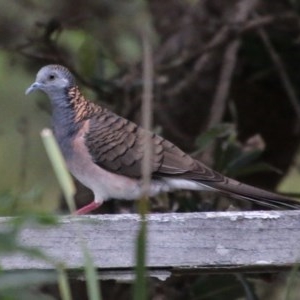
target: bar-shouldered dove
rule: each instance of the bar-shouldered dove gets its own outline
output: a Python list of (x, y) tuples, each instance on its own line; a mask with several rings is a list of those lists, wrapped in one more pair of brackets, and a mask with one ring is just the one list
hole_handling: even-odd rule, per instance
[(179, 189), (219, 191), (235, 198), (247, 199), (270, 208), (285, 208), (296, 209), (300, 207), (300, 203), (295, 200), (238, 182), (219, 173), (209, 168), (199, 161), (194, 159), (167, 140), (96, 104), (87, 100), (81, 93), (73, 76), (67, 68), (59, 65), (49, 65), (40, 69), (36, 77), (36, 81), (26, 90), (26, 94), (36, 90), (40, 90), (47, 94), (50, 99), (53, 111), (52, 118), (54, 133), (71, 173), (82, 183), (93, 191), (95, 197), (93, 202), (78, 210), (78, 214), (88, 213), (98, 207), (106, 200), (111, 198), (122, 199), (138, 199), (143, 195), (141, 167), (144, 153), (145, 140), (149, 139), (152, 145), (151, 169), (152, 174), (149, 192), (149, 196), (153, 196), (161, 192), (166, 192)]

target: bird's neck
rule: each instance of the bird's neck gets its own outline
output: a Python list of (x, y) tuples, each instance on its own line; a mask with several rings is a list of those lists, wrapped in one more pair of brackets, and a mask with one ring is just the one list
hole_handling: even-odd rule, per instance
[(69, 143), (76, 134), (81, 128), (84, 121), (92, 116), (96, 111), (101, 110), (101, 106), (96, 106), (94, 103), (90, 102), (84, 98), (77, 87), (73, 87), (66, 91), (65, 91), (60, 95), (56, 94), (55, 97), (50, 97), (52, 102), (53, 111), (52, 112), (52, 122), (55, 135), (63, 151), (69, 148)]
[(57, 129), (61, 130), (65, 127), (74, 129), (78, 126), (80, 126), (80, 123), (91, 117), (97, 111), (101, 110), (101, 107), (85, 99), (83, 95), (80, 92), (77, 86), (75, 86), (59, 94), (55, 94), (55, 96), (50, 96), (52, 103), (53, 113), (52, 111), (53, 120), (53, 124)]
[(75, 113), (70, 104), (66, 102), (66, 96), (60, 96), (56, 95), (55, 99), (50, 99), (54, 102), (52, 105), (52, 125), (54, 132), (56, 138), (64, 154), (66, 154), (67, 149), (71, 149), (70, 144), (71, 140), (76, 134), (80, 128), (79, 124), (74, 122), (75, 117)]
[(89, 118), (97, 112), (102, 109), (101, 107), (94, 104), (94, 103), (87, 100), (85, 98), (80, 92), (80, 91), (77, 86), (73, 86), (75, 87), (70, 88), (68, 92), (68, 97), (72, 108), (74, 113), (74, 119), (75, 123), (77, 123), (85, 120)]

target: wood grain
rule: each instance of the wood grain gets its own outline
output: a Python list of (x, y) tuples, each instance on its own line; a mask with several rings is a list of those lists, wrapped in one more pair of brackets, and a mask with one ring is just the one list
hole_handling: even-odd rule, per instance
[[(157, 214), (148, 216), (148, 254), (147, 265), (150, 271), (150, 275), (163, 279), (172, 273), (189, 272), (217, 272), (221, 273), (242, 271), (247, 272), (285, 269), (292, 266), (299, 261), (300, 253), (300, 211), (257, 211), (255, 212), (221, 212), (170, 214)], [(134, 214), (125, 215), (100, 215), (75, 217), (71, 216), (61, 217), (58, 226), (52, 227), (28, 227), (23, 229), (19, 238), (21, 243), (28, 246), (38, 247), (48, 255), (65, 264), (68, 269), (77, 269), (83, 267), (83, 257), (80, 242), (80, 236), (85, 241), (102, 278), (128, 278), (133, 276), (132, 270), (135, 264), (134, 254), (136, 234), (141, 222), (139, 216)], [(37, 269), (54, 269), (51, 265), (41, 260), (33, 259), (20, 254), (1, 257), (1, 266), (6, 270)], [(0, 231), (4, 231), (8, 228), (11, 218), (0, 218)]]

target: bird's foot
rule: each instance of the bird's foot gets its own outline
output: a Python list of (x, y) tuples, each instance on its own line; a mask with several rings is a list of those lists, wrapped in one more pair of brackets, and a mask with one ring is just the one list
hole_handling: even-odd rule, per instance
[(79, 215), (86, 214), (94, 210), (99, 207), (100, 207), (101, 203), (98, 203), (94, 201), (89, 204), (79, 209), (74, 213), (77, 215)]

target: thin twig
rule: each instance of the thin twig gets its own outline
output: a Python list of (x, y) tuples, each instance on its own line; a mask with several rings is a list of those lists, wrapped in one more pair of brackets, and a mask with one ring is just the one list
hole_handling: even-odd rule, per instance
[(226, 25), (219, 30), (201, 51), (201, 53), (199, 53), (199, 57), (196, 61), (192, 71), (189, 76), (184, 79), (166, 93), (169, 97), (173, 97), (178, 94), (187, 87), (191, 85), (192, 83), (197, 81), (199, 77), (199, 73), (203, 70), (204, 66), (211, 61), (212, 57), (216, 53), (213, 50), (222, 45), (227, 41), (230, 32), (229, 27)]
[[(229, 43), (224, 54), (223, 62), (220, 73), (220, 77), (218, 85), (212, 103), (210, 117), (207, 124), (207, 128), (211, 128), (213, 127), (222, 120), (226, 107), (226, 100), (227, 100), (232, 78), (233, 73), (236, 62), (237, 53), (240, 46), (240, 39), (235, 39)], [(257, 4), (259, 0), (241, 0), (237, 5), (233, 16), (232, 17), (232, 24), (238, 25), (244, 23)], [(207, 148), (205, 152), (203, 153), (202, 158), (207, 164), (212, 165), (213, 159), (214, 144)], [(230, 26), (228, 25), (223, 28), (223, 33), (230, 37)], [(222, 39), (222, 30), (215, 37), (216, 42)], [(210, 52), (200, 58), (202, 60), (205, 58), (206, 61), (208, 59), (208, 55), (213, 52)]]
[[(240, 40), (235, 38), (228, 46), (225, 52), (222, 66), (221, 71), (219, 83), (214, 97), (211, 109), (211, 115), (210, 119), (208, 123), (208, 129), (214, 126), (221, 121), (226, 107), (226, 102), (229, 91), (230, 86), (234, 68), (236, 64), (236, 57), (240, 44)], [(258, 2), (258, 0), (246, 0), (238, 2), (235, 13), (233, 16), (233, 24), (239, 24), (244, 23)], [(223, 29), (229, 31), (229, 26)]]
[(219, 83), (214, 97), (211, 109), (211, 116), (209, 121), (208, 128), (212, 128), (221, 121), (226, 107), (226, 102), (228, 95), (232, 77), (234, 68), (236, 64), (236, 60), (237, 52), (239, 48), (240, 44), (240, 40), (235, 40), (228, 46), (224, 55), (223, 65), (222, 66)]
[(295, 129), (296, 133), (299, 132), (300, 128), (300, 107), (299, 100), (294, 89), (286, 70), (284, 65), (280, 57), (273, 46), (271, 42), (269, 37), (266, 32), (262, 27), (261, 27), (257, 29), (257, 32), (264, 44), (266, 48), (269, 53), (273, 63), (277, 71), (287, 95), (290, 102), (296, 114), (297, 120), (296, 124), (295, 125)]
[[(226, 108), (226, 102), (228, 95), (232, 77), (234, 68), (236, 64), (236, 57), (240, 44), (240, 40), (235, 40), (229, 44), (224, 55), (223, 63), (221, 71), (219, 83), (212, 103), (210, 116), (207, 127), (208, 129), (213, 127), (217, 124), (221, 122)], [(204, 152), (200, 158), (207, 164), (212, 165), (213, 161), (214, 144), (211, 144)]]
[(283, 13), (279, 15), (270, 15), (259, 17), (254, 20), (250, 20), (241, 24), (238, 28), (230, 26), (228, 23), (224, 24), (221, 28), (208, 43), (199, 50), (191, 51), (187, 53), (180, 58), (176, 58), (176, 61), (167, 65), (158, 66), (157, 70), (161, 72), (166, 71), (170, 69), (179, 67), (185, 63), (193, 58), (201, 56), (208, 52), (210, 52), (220, 47), (231, 40), (238, 39), (244, 34), (248, 32), (264, 25), (266, 26), (279, 21), (294, 20), (298, 20), (299, 16), (292, 11), (288, 11)]
[[(153, 87), (153, 61), (152, 50), (150, 41), (149, 36), (149, 32), (146, 28), (142, 33), (143, 49), (143, 84), (142, 107), (142, 123), (143, 127), (147, 130), (151, 130), (152, 124), (152, 109)], [(145, 149), (142, 164), (143, 183), (144, 195), (148, 195), (149, 187), (150, 187), (151, 173), (152, 170), (151, 165), (152, 149), (151, 136), (150, 134), (145, 136)]]
[(267, 26), (273, 24), (274, 22), (290, 20), (299, 20), (299, 16), (293, 11), (289, 11), (278, 15), (273, 15), (259, 16), (254, 19), (255, 20), (250, 20), (245, 24), (244, 25), (240, 32), (240, 34), (251, 31), (251, 30), (256, 29), (263, 26)]
[[(176, 64), (176, 68), (177, 67), (190, 59), (194, 56), (200, 57), (196, 61), (193, 70), (189, 76), (169, 92), (170, 96), (173, 96), (177, 94), (192, 83), (198, 79), (198, 75), (212, 58), (215, 53), (213, 50), (217, 50), (219, 48), (232, 40), (232, 44), (233, 43), (240, 38), (239, 31), (233, 28), (239, 28), (243, 24), (244, 24), (249, 15), (253, 10), (258, 2), (258, 0), (243, 0), (245, 1), (240, 1), (237, 5), (235, 14), (233, 15), (232, 20), (221, 27), (218, 31), (206, 45), (199, 51), (195, 52), (181, 60)], [(163, 70), (164, 68), (159, 69)]]
[(211, 56), (213, 52), (209, 50), (215, 49), (220, 46), (225, 44), (225, 43), (228, 39), (230, 35), (230, 28), (228, 25), (224, 25), (214, 36), (208, 44), (202, 49), (203, 53), (196, 63), (194, 69), (198, 72), (202, 69), (205, 64), (209, 61)]

